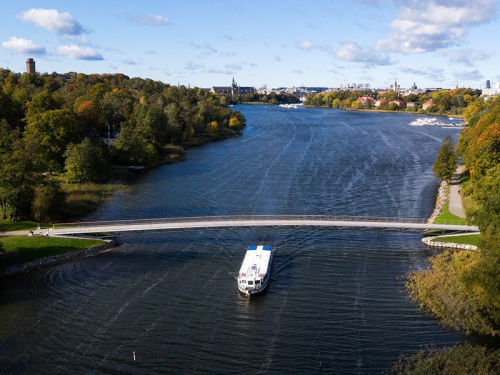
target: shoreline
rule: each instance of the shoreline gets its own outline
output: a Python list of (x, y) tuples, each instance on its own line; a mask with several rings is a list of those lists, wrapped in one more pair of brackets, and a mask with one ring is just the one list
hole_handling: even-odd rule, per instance
[(0, 273), (0, 277), (2, 278), (14, 276), (30, 271), (62, 264), (72, 261), (89, 258), (114, 250), (119, 245), (115, 239), (105, 240), (108, 243), (81, 250), (58, 255), (40, 258), (29, 262), (8, 266), (4, 272)]
[[(424, 236), (421, 240), (425, 245), (434, 248), (439, 248), (459, 250), (466, 250), (473, 251), (478, 249), (478, 247), (474, 245), (454, 243), (450, 242), (437, 241), (433, 241), (434, 239), (443, 238), (453, 237), (458, 236), (462, 236), (465, 234), (450, 234), (448, 235), (428, 236)], [(432, 223), (438, 216), (442, 214), (444, 204), (449, 203), (449, 194), (450, 184), (446, 181), (441, 181), (439, 188), (438, 188), (436, 201), (434, 209), (431, 215), (428, 220), (428, 223)]]

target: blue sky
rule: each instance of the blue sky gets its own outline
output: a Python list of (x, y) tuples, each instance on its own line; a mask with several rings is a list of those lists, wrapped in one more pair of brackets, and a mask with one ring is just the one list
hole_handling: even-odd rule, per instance
[(500, 79), (498, 44), (500, 25), (498, 18), (499, 0), (341, 0), (289, 1), (189, 0), (163, 0), (117, 1), (113, 0), (53, 1), (17, 0), (2, 8), (0, 16), (0, 66), (16, 72), (24, 72), (26, 57), (34, 57), (38, 72), (123, 73), (131, 77), (150, 78), (168, 83), (204, 87), (229, 85), (233, 77), (241, 86), (322, 86), (333, 87), (343, 83), (369, 83), (372, 87), (386, 88), (397, 78), (402, 87), (410, 87), (415, 81), (418, 87), (463, 87), (482, 88), (488, 78), (493, 83)]

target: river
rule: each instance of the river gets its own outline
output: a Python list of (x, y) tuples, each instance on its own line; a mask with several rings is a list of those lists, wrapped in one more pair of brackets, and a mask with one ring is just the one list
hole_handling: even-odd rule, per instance
[[(17, 374), (167, 374), (242, 374), (324, 373), (347, 374), (380, 374), (403, 354), (412, 354), (427, 345), (443, 346), (463, 341), (464, 335), (441, 327), (435, 319), (407, 300), (403, 279), (408, 270), (425, 268), (434, 251), (421, 244), (421, 235), (408, 233), (300, 228), (236, 228), (220, 230), (143, 233), (119, 237), (120, 246), (114, 251), (96, 257), (31, 272), (0, 281), (0, 373)], [(89, 219), (98, 220), (233, 214), (334, 214), (413, 217), (428, 217), (432, 212), (438, 184), (430, 170), (443, 138), (449, 134), (456, 140), (460, 130), (431, 126), (408, 126), (418, 115), (373, 113), (310, 108), (287, 109), (276, 106), (238, 106), (248, 120), (242, 136), (190, 150), (186, 162), (160, 167), (137, 176), (130, 191), (119, 193)], [(268, 291), (249, 300), (237, 293), (236, 276), (248, 244), (268, 244), (276, 249)]]

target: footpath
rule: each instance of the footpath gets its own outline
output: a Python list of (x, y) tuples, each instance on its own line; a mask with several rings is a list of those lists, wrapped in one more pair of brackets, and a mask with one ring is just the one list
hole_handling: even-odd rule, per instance
[[(465, 170), (465, 166), (462, 165), (457, 167), (449, 185), (444, 180), (441, 184), (439, 191), (439, 203), (436, 207), (434, 212), (430, 219), (431, 221), (441, 213), (443, 203), (447, 200), (450, 213), (451, 213), (462, 218), (466, 217), (463, 207), (462, 200), (460, 193), (460, 176)], [(477, 246), (464, 244), (437, 241), (433, 241), (434, 237), (422, 237), (422, 242), (431, 247), (454, 249), (461, 250), (477, 250)], [(462, 234), (450, 235), (440, 236), (441, 238), (457, 236), (461, 236)]]
[(449, 189), (449, 195), (448, 200), (450, 213), (460, 217), (465, 218), (465, 214), (462, 203), (462, 199), (460, 193), (460, 176), (465, 170), (465, 166), (461, 165), (456, 170), (451, 180), (451, 183)]

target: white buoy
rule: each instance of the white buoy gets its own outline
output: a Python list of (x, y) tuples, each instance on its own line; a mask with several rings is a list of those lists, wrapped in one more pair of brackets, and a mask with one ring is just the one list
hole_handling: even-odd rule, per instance
[(133, 357), (134, 363), (136, 360), (136, 354), (134, 350), (133, 352)]

